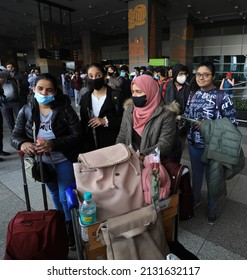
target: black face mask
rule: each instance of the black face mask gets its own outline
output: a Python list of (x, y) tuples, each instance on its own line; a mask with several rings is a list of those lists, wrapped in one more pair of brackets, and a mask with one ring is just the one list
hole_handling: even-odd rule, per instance
[(87, 80), (87, 84), (90, 89), (94, 89), (97, 90), (101, 89), (104, 85), (105, 84), (104, 77), (103, 77), (96, 79), (92, 79), (88, 78)]
[(146, 96), (146, 95), (138, 97), (132, 96), (132, 98), (133, 102), (136, 107), (144, 107), (147, 101)]
[(108, 72), (109, 77), (110, 76), (114, 76), (114, 73), (112, 72)]

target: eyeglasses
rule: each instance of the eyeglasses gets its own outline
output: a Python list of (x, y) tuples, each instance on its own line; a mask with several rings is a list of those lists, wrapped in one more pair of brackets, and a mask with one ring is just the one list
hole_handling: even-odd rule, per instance
[(200, 78), (198, 79), (202, 78), (205, 79), (209, 77), (209, 76), (213, 74), (211, 73), (206, 73), (200, 74), (202, 73), (196, 73), (196, 78)]

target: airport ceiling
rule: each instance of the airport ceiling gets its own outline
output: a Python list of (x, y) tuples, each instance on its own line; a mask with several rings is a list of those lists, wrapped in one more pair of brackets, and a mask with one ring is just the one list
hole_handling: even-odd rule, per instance
[[(100, 33), (103, 37), (127, 36), (128, 32), (128, 2), (134, 0), (31, 0), (10, 0), (6, 1), (0, 0), (0, 36), (5, 37), (11, 41), (13, 48), (23, 51), (27, 51), (33, 48), (33, 43), (36, 39), (36, 33), (35, 26), (39, 26), (40, 20), (59, 24), (62, 29), (70, 27), (71, 22), (71, 29), (73, 34), (71, 38), (79, 40), (82, 32), (86, 29)], [(247, 16), (247, 0), (152, 0), (157, 2), (161, 14), (160, 23), (164, 28), (168, 26), (168, 18), (189, 13), (194, 19), (196, 24), (209, 24), (213, 25), (220, 22), (241, 21), (245, 24)]]

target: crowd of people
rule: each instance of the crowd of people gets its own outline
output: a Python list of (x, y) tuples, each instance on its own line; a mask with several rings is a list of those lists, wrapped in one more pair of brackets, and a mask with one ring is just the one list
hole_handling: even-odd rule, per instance
[[(55, 180), (46, 184), (50, 192), (56, 209), (60, 209), (65, 213), (70, 239), (70, 247), (74, 246), (74, 239), (70, 213), (67, 206), (65, 191), (66, 187), (74, 182), (73, 165), (79, 153), (87, 152), (119, 143), (130, 145), (139, 152), (141, 161), (158, 147), (160, 152), (162, 162), (168, 159), (180, 163), (187, 138), (191, 164), (193, 193), (196, 207), (201, 204), (201, 191), (204, 173), (208, 182), (209, 162), (200, 162), (204, 149), (204, 139), (200, 130), (205, 121), (211, 121), (227, 117), (233, 125), (237, 126), (236, 113), (232, 99), (228, 91), (220, 90), (214, 83), (214, 78), (216, 73), (214, 64), (210, 62), (202, 62), (197, 68), (194, 77), (189, 71), (186, 65), (176, 64), (171, 67), (154, 67), (150, 65), (137, 67), (130, 74), (127, 64), (119, 67), (112, 65), (105, 66), (95, 63), (88, 66), (86, 71), (78, 69), (73, 74), (69, 72), (65, 73), (62, 86), (58, 86), (57, 78), (47, 73), (40, 73), (37, 68), (30, 74), (28, 86), (24, 86), (21, 79), (15, 71), (14, 65), (6, 65), (6, 69), (0, 71), (1, 111), (6, 119), (12, 134), (11, 143), (16, 150), (20, 149), (30, 155), (44, 153), (43, 160), (56, 174)], [(209, 225), (215, 224), (217, 220), (217, 199), (208, 192), (207, 215)], [(33, 93), (30, 99), (20, 98), (25, 90)], [(76, 108), (79, 106), (79, 118), (70, 102), (73, 95)], [(177, 115), (182, 115), (195, 121), (177, 121)], [(0, 114), (0, 140), (2, 140), (2, 114)], [(39, 144), (34, 141), (34, 133), (38, 139), (40, 137), (45, 140)], [(8, 155), (0, 143), (0, 155)], [(222, 95), (219, 103), (217, 95)], [(34, 123), (37, 130), (33, 131)]]

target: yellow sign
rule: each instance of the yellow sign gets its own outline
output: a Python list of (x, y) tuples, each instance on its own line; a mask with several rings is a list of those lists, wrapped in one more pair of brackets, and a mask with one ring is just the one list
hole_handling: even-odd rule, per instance
[(141, 26), (145, 24), (145, 22), (147, 14), (147, 10), (145, 5), (144, 4), (140, 4), (136, 6), (132, 9), (129, 9), (128, 14), (128, 28), (131, 29), (135, 27), (136, 26)]

